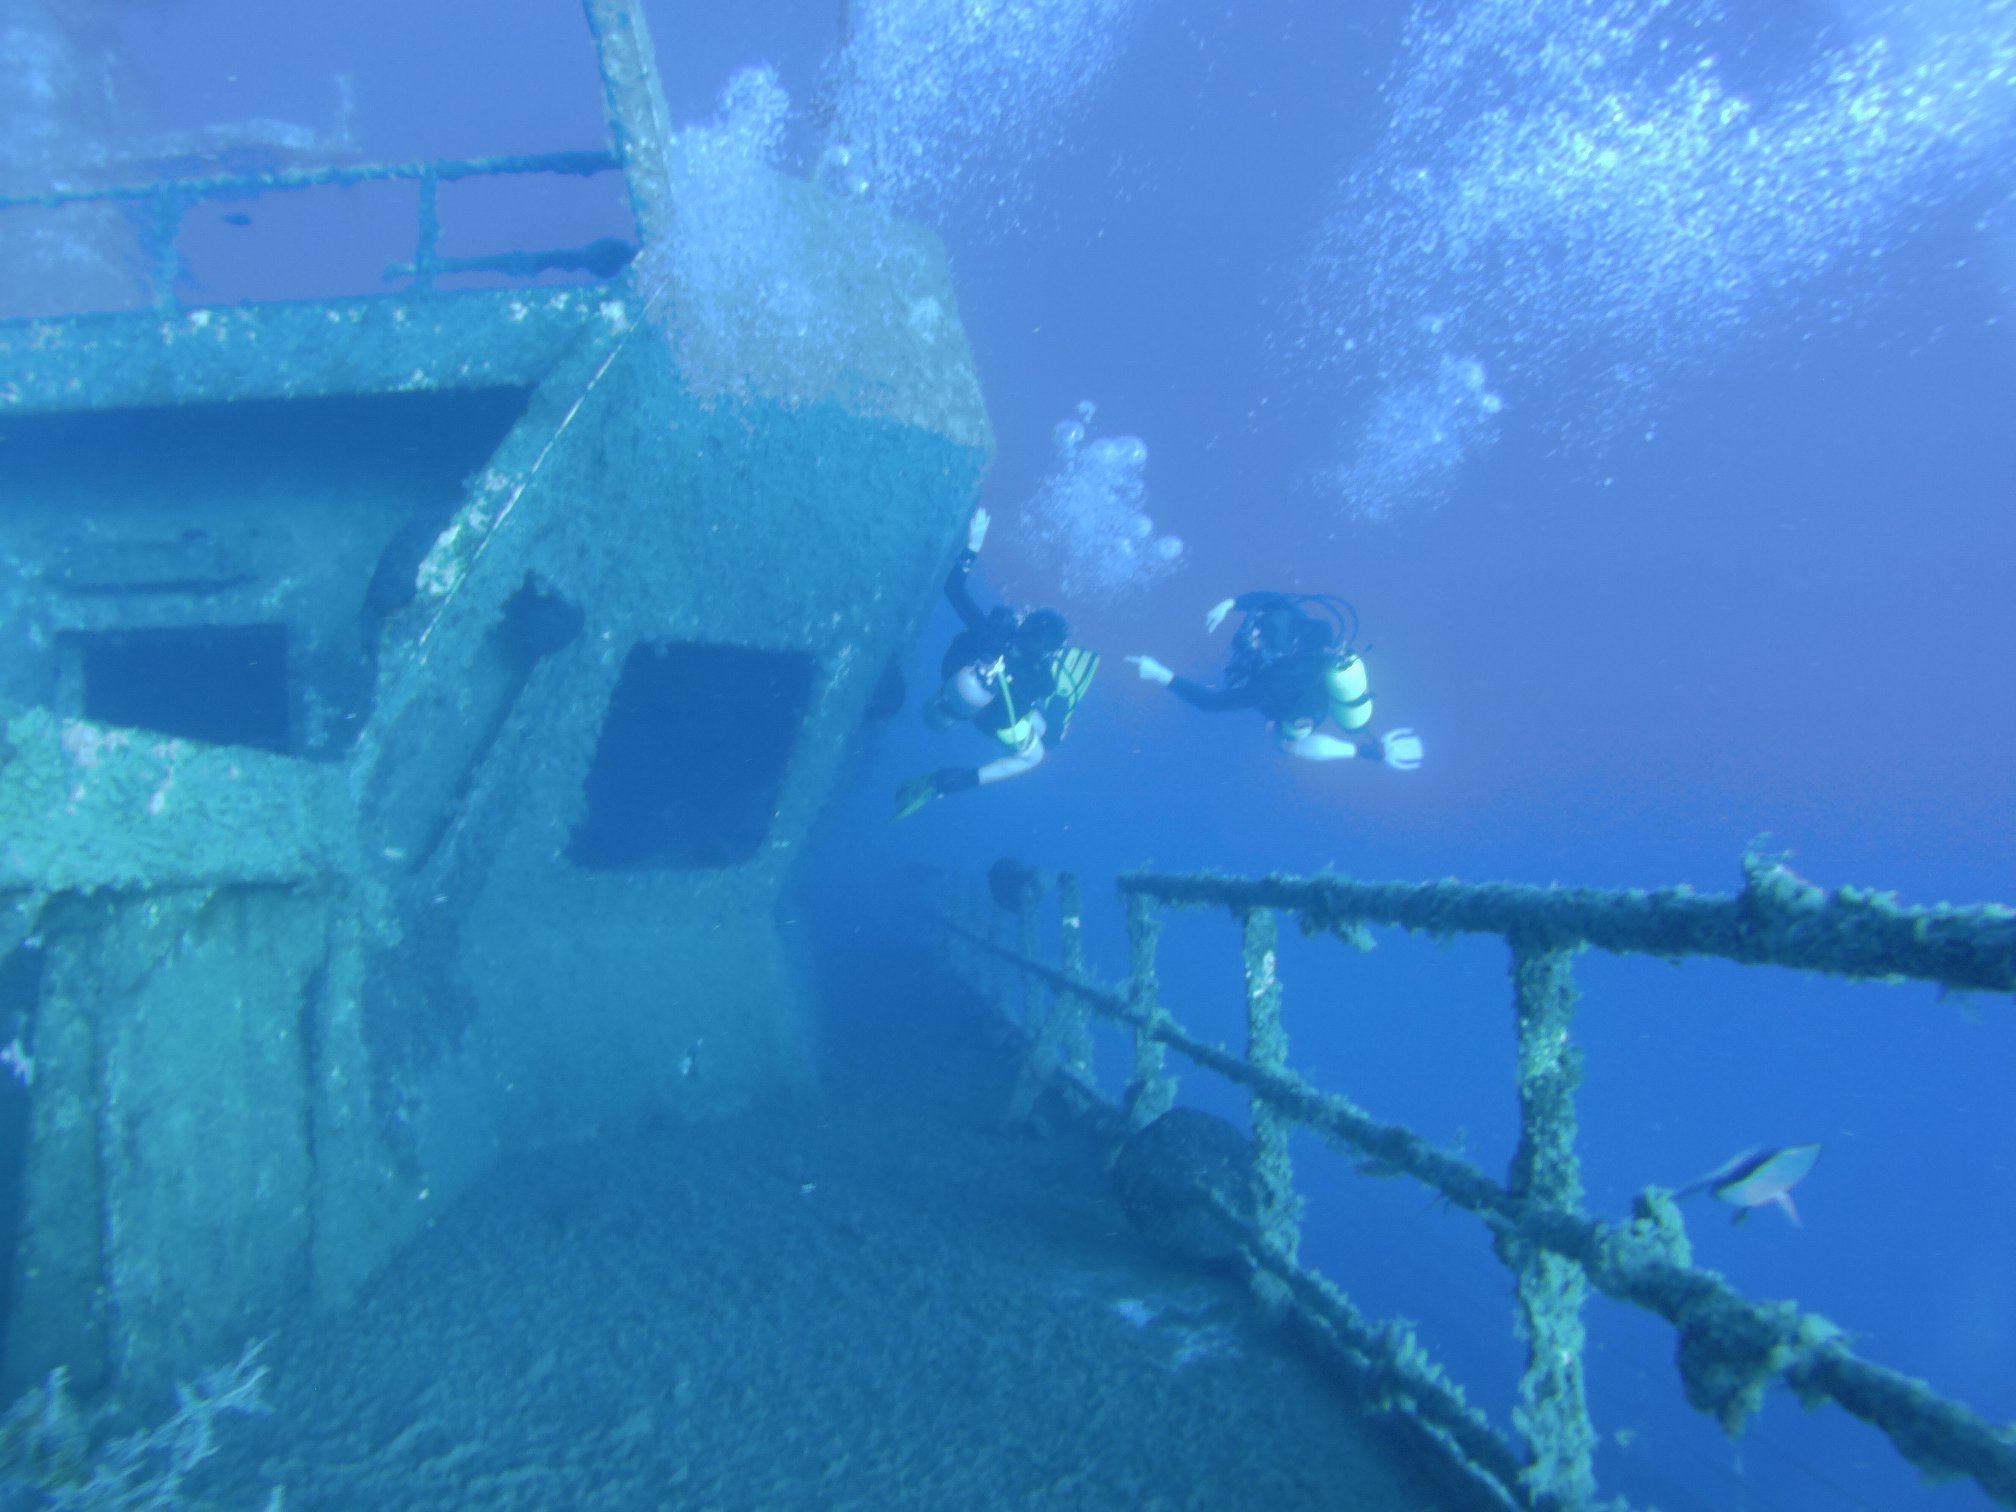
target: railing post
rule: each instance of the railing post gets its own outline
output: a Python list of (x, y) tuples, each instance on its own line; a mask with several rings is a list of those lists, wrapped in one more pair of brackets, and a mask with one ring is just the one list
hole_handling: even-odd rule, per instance
[[(1093, 1062), (1093, 1049), (1088, 1011), (1084, 1002), (1073, 994), (1063, 994), (1051, 1011), (1058, 1017), (1057, 1054), (1062, 1069), (1088, 1087), (1096, 1086)], [(1083, 908), (1080, 884), (1074, 873), (1064, 872), (1058, 878), (1058, 894), (1061, 967), (1070, 978), (1083, 980), (1086, 969), (1083, 935)]]
[[(1775, 1379), (1806, 1401), (1832, 1400), (1877, 1428), (1931, 1476), (1969, 1475), (1995, 1500), (2016, 1508), (2016, 1447), (1998, 1426), (1905, 1376), (1857, 1357), (1836, 1326), (1785, 1303), (1751, 1303), (1715, 1273), (1695, 1268), (1672, 1194), (1648, 1187), (1629, 1223), (1610, 1225), (1583, 1217), (1574, 1100), (1583, 1065), (1570, 1037), (1578, 996), (1571, 964), (1580, 949), (1705, 954), (1747, 964), (1826, 965), (1853, 976), (1897, 946), (1886, 936), (1878, 953), (1827, 955), (1798, 940), (1767, 950), (1723, 916), (1727, 899), (1612, 893), (1555, 896), (1508, 885), (1359, 884), (1340, 879), (1168, 877), (1137, 873), (1119, 880), (1127, 912), (1130, 977), (1123, 993), (1085, 978), (1074, 882), (1060, 880), (1062, 968), (986, 950), (987, 959), (1040, 978), (1061, 1000), (1043, 1027), (1054, 1050), (1069, 1002), (1115, 1018), (1134, 1032), (1135, 1065), (1125, 1098), (1129, 1126), (1138, 1129), (1171, 1107), (1175, 1085), (1164, 1064), (1169, 1049), (1255, 1095), (1255, 1265), (1334, 1335), (1347, 1371), (1380, 1401), (1407, 1412), (1502, 1492), (1502, 1503), (1541, 1512), (1589, 1512), (1594, 1507), (1593, 1434), (1587, 1415), (1582, 1309), (1590, 1287), (1663, 1318), (1680, 1333), (1679, 1364), (1690, 1402), (1735, 1434)], [(1439, 933), (1491, 933), (1508, 942), (1516, 1012), (1521, 1140), (1504, 1185), (1402, 1124), (1382, 1123), (1341, 1096), (1322, 1092), (1288, 1069), (1280, 1008), (1278, 909), (1366, 948), (1366, 919)], [(1297, 1122), (1364, 1158), (1368, 1174), (1410, 1174), (1489, 1225), (1515, 1282), (1520, 1328), (1530, 1347), (1514, 1413), (1523, 1453), (1505, 1441), (1431, 1362), (1403, 1320), (1373, 1327), (1329, 1280), (1296, 1262), (1299, 1216), (1284, 1130)], [(1156, 957), (1163, 906), (1227, 905), (1241, 924), (1249, 1034), (1245, 1056), (1193, 1037), (1159, 1005)], [(1938, 947), (1916, 974), (1951, 985), (2016, 982), (2016, 911), (1996, 905), (1957, 911), (1944, 906), (1905, 917), (1906, 930)], [(1800, 906), (1844, 912), (1848, 927), (1891, 929), (1903, 915), (1888, 900), (1845, 891), (1836, 898)], [(1637, 913), (1670, 916), (1617, 929)]]
[(1161, 1016), (1155, 958), (1161, 928), (1155, 901), (1143, 893), (1127, 894), (1127, 929), (1129, 948), (1129, 977), (1127, 993), (1130, 1015), (1133, 1019), (1133, 1073), (1125, 1096), (1129, 1128), (1134, 1131), (1146, 1126), (1173, 1106), (1177, 1084), (1166, 1068), (1166, 1049), (1148, 1030)]
[(604, 84), (606, 112), (618, 158), (622, 163), (642, 245), (647, 251), (668, 241), (676, 208), (671, 204), (669, 156), (675, 132), (656, 66), (655, 53), (638, 0), (584, 0), (584, 6), (595, 41)]
[[(1288, 1138), (1292, 1124), (1268, 1100), (1256, 1094), (1251, 1100), (1258, 1241), (1269, 1254), (1293, 1266), (1299, 1246), (1299, 1202), (1294, 1189)], [(1248, 1036), (1246, 1059), (1255, 1067), (1269, 1071), (1287, 1071), (1287, 1037), (1281, 1015), (1281, 988), (1277, 968), (1278, 921), (1270, 908), (1240, 909)], [(1255, 1269), (1254, 1290), (1264, 1306), (1277, 1309), (1287, 1305), (1291, 1298), (1282, 1282), (1266, 1270)]]
[[(1017, 912), (1018, 924), (1017, 949), (1025, 960), (1038, 960), (1041, 947), (1041, 929), (1040, 916), (1043, 890), (1039, 883), (1022, 888)], [(1039, 1036), (1047, 1017), (1046, 1004), (1054, 1009), (1055, 993), (1048, 985), (1018, 970), (1020, 993), (1021, 1027), (1032, 1037)]]
[[(1010, 1097), (1006, 1121), (1012, 1125), (1025, 1121), (1033, 1110), (1045, 1086), (1060, 1072), (1096, 1096), (1085, 1002), (1056, 983), (1043, 983), (1024, 973), (1025, 1000), (1034, 1004), (1039, 994), (1044, 1007), (1039, 1021), (1031, 1018), (1028, 1049)], [(1065, 872), (1058, 879), (1061, 969), (1067, 981), (1082, 979), (1084, 964), (1080, 894), (1076, 878)], [(1034, 961), (1038, 945), (1035, 911), (1037, 893), (1032, 888), (1023, 900), (1023, 956)]]
[(165, 316), (175, 313), (179, 306), (175, 286), (181, 274), (182, 265), (177, 243), (186, 207), (181, 192), (165, 182), (157, 188), (155, 195), (151, 278), (156, 311)]
[[(1596, 1437), (1588, 1415), (1583, 1355), (1585, 1339), (1582, 1311), (1588, 1288), (1587, 1274), (1572, 1260), (1511, 1240), (1500, 1240), (1499, 1256), (1514, 1270), (1521, 1329), (1530, 1351), (1513, 1417), (1531, 1457), (1521, 1476), (1539, 1507), (1566, 1511), (1590, 1506), (1595, 1494), (1592, 1456)], [(1507, 1185), (1512, 1195), (1572, 1214), (1580, 1213), (1583, 1190), (1575, 1144), (1577, 1129), (1574, 1096), (1582, 1075), (1582, 1056), (1569, 1037), (1579, 995), (1571, 970), (1575, 948), (1535, 948), (1512, 938), (1521, 1133)]]
[(435, 173), (429, 169), (421, 173), (418, 183), (419, 195), (419, 225), (414, 267), (413, 287), (418, 290), (427, 291), (432, 290), (439, 265), (439, 244), (438, 182)]

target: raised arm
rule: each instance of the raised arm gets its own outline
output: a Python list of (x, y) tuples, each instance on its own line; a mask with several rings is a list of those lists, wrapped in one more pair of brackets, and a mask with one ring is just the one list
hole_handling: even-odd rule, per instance
[(967, 580), (982, 547), (989, 523), (988, 512), (983, 508), (976, 508), (968, 528), (966, 546), (955, 559), (945, 581), (945, 595), (968, 630), (982, 631), (989, 625), (989, 616), (978, 607), (967, 586)]
[(1219, 601), (1206, 614), (1206, 632), (1215, 631), (1229, 614), (1234, 611), (1250, 615), (1281, 606), (1293, 607), (1293, 601), (1286, 595), (1273, 591), (1262, 590), (1245, 593)]

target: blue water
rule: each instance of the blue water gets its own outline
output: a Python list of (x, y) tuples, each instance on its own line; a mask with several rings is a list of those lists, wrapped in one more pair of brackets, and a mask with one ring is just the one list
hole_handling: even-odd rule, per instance
[[(1002, 853), (1085, 876), (1094, 961), (1111, 975), (1125, 964), (1113, 873), (1137, 866), (1734, 890), (1744, 845), (1765, 832), (1815, 882), (1895, 889), (1910, 903), (2016, 898), (2016, 594), (2016, 424), (2016, 3), (1797, 3), (1768, 12), (1651, 0), (1472, 0), (1466, 4), (1052, 0), (970, 7), (856, 0), (854, 69), (836, 71), (834, 6), (758, 0), (736, 7), (648, 5), (674, 115), (942, 231), (1000, 447), (985, 499), (995, 522), (974, 581), (982, 601), (1056, 605), (1107, 662), (1068, 739), (1037, 773), (887, 824), (890, 791), (911, 772), (981, 759), (978, 741), (899, 719), (829, 826), (813, 879), (892, 876), (917, 863), (979, 869)], [(1583, 958), (1583, 1153), (1591, 1214), (1618, 1219), (1639, 1188), (1685, 1182), (1745, 1146), (1820, 1141), (1826, 1153), (1799, 1193), (1805, 1226), (1693, 1211), (1697, 1258), (1755, 1296), (1793, 1298), (1847, 1327), (1864, 1351), (1999, 1420), (2016, 1419), (2016, 1034), (2007, 1003), (1772, 973)], [(272, 116), (327, 127), (348, 76), (355, 147), (367, 161), (542, 150), (604, 141), (593, 58), (571, 6), (357, 3), (310, 18), (243, 1), (135, 8), (106, 2), (95, 33), (119, 62), (124, 121), (157, 134)], [(1495, 948), (1391, 940), (1369, 958), (1296, 941), (1282, 955), (1293, 1054), (1316, 1078), (1500, 1171), (1514, 1141), (1509, 992)], [(1971, 1486), (1924, 1487), (1870, 1429), (1778, 1394), (1736, 1447), (1684, 1404), (1665, 1326), (1594, 1305), (1591, 1376), (1603, 1489), (1667, 1508), (1982, 1508)], [(1475, 1223), (1309, 1149), (1305, 1251), (1373, 1314), (1402, 1313), (1476, 1400), (1504, 1422), (1520, 1360), (1504, 1278)], [(1427, 747), (1419, 771), (1290, 762), (1252, 714), (1202, 715), (1131, 675), (1126, 652), (1214, 681), (1225, 645), (1203, 627), (1211, 603), (1259, 587), (1344, 594), (1361, 614), (1380, 730), (1411, 726)], [(305, 221), (284, 260), (236, 263), (230, 226), (193, 226), (187, 251), (213, 299), (375, 288), (381, 264)], [(1173, 931), (1162, 970), (1172, 1009), (1208, 1039), (1239, 1034), (1233, 931), (1199, 919)], [(620, 207), (562, 184), (551, 202), (471, 208), (470, 248), (627, 234)], [(914, 651), (912, 688), (928, 685), (954, 621), (942, 609)], [(1193, 1077), (1185, 1097), (1237, 1114)]]

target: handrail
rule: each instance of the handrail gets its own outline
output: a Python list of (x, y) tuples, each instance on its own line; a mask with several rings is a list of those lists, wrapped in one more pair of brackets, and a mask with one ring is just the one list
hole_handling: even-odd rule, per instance
[[(418, 236), (413, 262), (394, 265), (389, 276), (411, 277), (415, 288), (425, 290), (443, 273), (476, 270), (515, 272), (523, 268), (577, 267), (592, 271), (610, 266), (612, 253), (602, 242), (586, 248), (498, 254), (485, 258), (453, 260), (439, 256), (438, 184), (480, 177), (540, 174), (587, 176), (625, 169), (623, 158), (605, 149), (443, 160), (304, 168), (161, 179), (150, 183), (71, 188), (59, 187), (37, 194), (0, 195), (0, 212), (22, 208), (52, 208), (91, 203), (137, 203), (153, 205), (146, 250), (155, 308), (166, 315), (181, 308), (174, 290), (183, 268), (174, 244), (189, 209), (207, 201), (234, 201), (271, 193), (382, 182), (415, 182), (419, 187)], [(626, 255), (613, 263), (617, 270), (628, 260)]]
[(1884, 893), (1845, 887), (1830, 893), (1808, 883), (1777, 859), (1751, 854), (1744, 859), (1745, 888), (1737, 895), (1701, 894), (1685, 886), (1649, 892), (1444, 881), (1422, 884), (1362, 883), (1339, 877), (1253, 878), (1136, 873), (1117, 880), (1122, 896), (1144, 895), (1170, 906), (1261, 907), (1298, 914), (1305, 929), (1347, 933), (1358, 924), (1391, 925), (1436, 935), (1493, 934), (1543, 948), (1592, 946), (1615, 954), (1646, 954), (1665, 959), (1707, 955), (1745, 965), (1774, 965), (1866, 979), (1914, 978), (1961, 991), (2016, 992), (2016, 911), (2002, 905), (1909, 907)]
[(245, 198), (261, 193), (384, 181), (415, 180), (453, 181), (473, 177), (542, 173), (587, 176), (623, 168), (622, 161), (606, 149), (381, 164), (335, 165), (311, 169), (281, 169), (268, 172), (175, 177), (140, 184), (72, 188), (60, 187), (36, 194), (0, 195), (0, 210), (29, 206), (57, 208), (67, 204), (120, 200), (149, 200), (166, 191), (193, 203), (211, 199)]
[[(1519, 1464), (1511, 1449), (1419, 1347), (1403, 1323), (1374, 1327), (1327, 1279), (1272, 1250), (1255, 1249), (1253, 1265), (1276, 1281), (1282, 1292), (1269, 1299), (1278, 1307), (1282, 1294), (1292, 1295), (1332, 1333), (1345, 1364), (1350, 1367), (1381, 1405), (1408, 1409), (1443, 1442), (1460, 1447), (1458, 1459), (1501, 1494), (1516, 1483)], [(1172, 1048), (1210, 1068), (1219, 1057), (1246, 1071), (1244, 1061), (1189, 1037), (1164, 1013), (1151, 1021), (1136, 1017), (1126, 996), (1079, 976), (1056, 969), (947, 920), (948, 932), (1052, 988), (1064, 1000), (1076, 1000), (1135, 1030), (1141, 1040)], [(1268, 1073), (1255, 1071), (1248, 1086), (1265, 1085)], [(1040, 1063), (1041, 1038), (1032, 1045), (1031, 1065)], [(1246, 1224), (1245, 1217), (1229, 1213), (1223, 1215), (1237, 1227)], [(1064, 1015), (1052, 1012), (1044, 1028)]]
[[(1168, 1049), (1244, 1088), (1252, 1098), (1257, 1198), (1248, 1258), (1262, 1304), (1293, 1306), (1327, 1332), (1382, 1405), (1404, 1405), (1477, 1477), (1515, 1506), (1549, 1509), (1593, 1506), (1595, 1437), (1583, 1392), (1581, 1306), (1587, 1286), (1667, 1319), (1679, 1334), (1678, 1364), (1690, 1403), (1736, 1433), (1776, 1378), (1810, 1406), (1829, 1399), (1878, 1428), (1927, 1475), (1968, 1475), (1999, 1503), (2016, 1507), (2016, 1436), (1903, 1374), (1858, 1357), (1835, 1325), (1788, 1302), (1754, 1302), (1694, 1262), (1673, 1194), (1648, 1187), (1627, 1224), (1609, 1225), (1583, 1217), (1572, 1098), (1582, 1067), (1566, 1032), (1577, 1002), (1572, 955), (1585, 946), (1671, 958), (1697, 954), (1868, 977), (1924, 979), (1957, 989), (2016, 991), (2016, 912), (2000, 906), (1921, 909), (1848, 888), (1826, 895), (1775, 860), (1751, 856), (1741, 896), (1433, 883), (1422, 887), (1321, 878), (1123, 875), (1117, 885), (1127, 910), (1130, 979), (1123, 990), (1096, 982), (1084, 973), (1076, 879), (1064, 876), (1066, 968), (1036, 959), (1035, 894), (1024, 897), (1019, 951), (948, 918), (948, 932), (1051, 992), (1051, 1011), (1032, 1038), (1030, 1078), (1059, 1074), (1058, 1045), (1079, 1042), (1088, 1009), (1133, 1032), (1136, 1068), (1124, 1099), (1129, 1126), (1141, 1128), (1173, 1104), (1174, 1088), (1161, 1059)], [(1498, 933), (1511, 946), (1522, 1136), (1508, 1183), (1296, 1075), (1286, 1064), (1273, 933), (1277, 910), (1363, 948), (1369, 922), (1436, 933)], [(1297, 1123), (1380, 1174), (1408, 1174), (1485, 1222), (1515, 1279), (1530, 1355), (1513, 1421), (1526, 1447), (1523, 1460), (1471, 1409), (1403, 1324), (1368, 1325), (1335, 1285), (1294, 1258), (1299, 1233), (1284, 1131)], [(1154, 964), (1162, 907), (1227, 907), (1242, 925), (1249, 1042), (1244, 1055), (1195, 1038), (1159, 1004)], [(1089, 1085), (1081, 1068), (1070, 1068), (1074, 1091)]]

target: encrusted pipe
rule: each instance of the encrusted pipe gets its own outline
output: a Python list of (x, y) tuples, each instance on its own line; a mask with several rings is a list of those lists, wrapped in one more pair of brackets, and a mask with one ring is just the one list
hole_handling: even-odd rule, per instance
[(152, 279), (155, 307), (162, 316), (171, 315), (180, 307), (175, 288), (183, 270), (177, 243), (186, 205), (181, 192), (166, 182), (156, 186), (153, 237), (153, 257)]
[(1907, 907), (1890, 895), (1844, 887), (1829, 893), (1804, 882), (1780, 864), (1746, 866), (1744, 891), (1734, 896), (1700, 894), (1685, 886), (1654, 891), (1545, 887), (1504, 883), (1364, 883), (1341, 877), (1239, 877), (1134, 873), (1118, 879), (1123, 896), (1148, 895), (1166, 907), (1265, 907), (1301, 913), (1307, 926), (1327, 928), (1338, 922), (1393, 925), (1442, 937), (1475, 932), (1524, 939), (1538, 946), (1590, 946), (1617, 954), (1641, 953), (1675, 961), (1693, 955), (1835, 973), (1852, 978), (1915, 978), (1962, 990), (2016, 993), (2016, 910), (1999, 905)]
[(1164, 1016), (1159, 1005), (1156, 954), (1161, 926), (1155, 901), (1137, 894), (1127, 899), (1127, 930), (1129, 949), (1128, 1014), (1133, 1027), (1133, 1074), (1125, 1096), (1129, 1128), (1139, 1130), (1174, 1106), (1176, 1079), (1167, 1071), (1165, 1047), (1153, 1032)]
[(622, 160), (642, 246), (647, 248), (664, 243), (671, 234), (674, 212), (670, 194), (669, 156), (673, 127), (656, 66), (654, 49), (641, 7), (626, 0), (583, 0), (595, 42), (604, 84), (606, 112), (618, 156)]
[[(1059, 1021), (1057, 1055), (1062, 1071), (1089, 1086), (1094, 1086), (1093, 1050), (1088, 1011), (1085, 1002), (1074, 994), (1064, 994), (1052, 1012)], [(1083, 905), (1080, 884), (1075, 874), (1067, 872), (1059, 875), (1058, 890), (1061, 965), (1068, 977), (1082, 978), (1087, 974), (1083, 936)]]
[[(2010, 931), (2016, 912), (1998, 905), (1910, 910), (1849, 888), (1828, 896), (1800, 889), (1781, 866), (1757, 866), (1737, 909), (1751, 920), (1726, 937), (1732, 900), (1701, 898), (1682, 889), (1653, 894), (1436, 883), (1418, 887), (1337, 879), (1128, 876), (1119, 880), (1127, 911), (1130, 977), (1124, 993), (975, 937), (978, 947), (1047, 982), (1134, 1032), (1136, 1073), (1126, 1095), (1130, 1126), (1138, 1128), (1168, 1108), (1175, 1084), (1164, 1065), (1164, 1047), (1250, 1091), (1283, 1120), (1305, 1126), (1344, 1152), (1420, 1180), (1488, 1225), (1516, 1270), (1523, 1255), (1556, 1256), (1599, 1292), (1664, 1318), (1679, 1332), (1679, 1365), (1690, 1402), (1735, 1434), (1779, 1379), (1809, 1407), (1829, 1399), (1881, 1430), (1901, 1453), (1934, 1478), (1968, 1475), (1998, 1504), (2016, 1507), (2016, 1436), (1905, 1375), (1855, 1356), (1838, 1327), (1789, 1303), (1750, 1301), (1713, 1272), (1695, 1268), (1672, 1194), (1651, 1187), (1638, 1198), (1631, 1221), (1609, 1226), (1581, 1216), (1572, 1103), (1580, 1060), (1565, 1036), (1577, 1001), (1568, 959), (1581, 946), (1675, 956), (1697, 953), (1870, 975), (1867, 955), (1838, 945), (1867, 926), (1887, 948), (1901, 927), (1933, 949), (1926, 958), (1895, 961), (1897, 975), (1920, 974), (1958, 986), (2016, 979)], [(1230, 906), (1233, 911), (1290, 908), (1318, 927), (1362, 919), (1443, 933), (1499, 932), (1514, 946), (1525, 1136), (1514, 1169), (1515, 1191), (1402, 1125), (1380, 1122), (1342, 1096), (1317, 1090), (1283, 1065), (1272, 1066), (1187, 1034), (1158, 1004), (1155, 962), (1161, 907)], [(1430, 1430), (1453, 1436), (1465, 1459), (1520, 1504), (1577, 1505), (1583, 1411), (1574, 1406), (1554, 1425), (1522, 1417), (1521, 1428), (1552, 1457), (1530, 1462), (1516, 1487), (1507, 1484), (1509, 1457), (1488, 1453), (1489, 1429), (1446, 1413)], [(1393, 1373), (1397, 1399), (1444, 1400), (1411, 1332), (1389, 1323), (1372, 1343), (1367, 1325), (1344, 1329), (1347, 1347)], [(1329, 1283), (1263, 1248), (1258, 1259), (1305, 1305), (1337, 1325)], [(1529, 1372), (1522, 1408), (1563, 1412), (1560, 1384), (1579, 1392), (1579, 1369), (1565, 1375)], [(1535, 1304), (1521, 1270), (1522, 1303), (1530, 1319), (1552, 1326), (1575, 1310)], [(1701, 926), (1654, 941), (1643, 930), (1661, 920)], [(1606, 938), (1576, 939), (1573, 926), (1585, 918), (1607, 928)], [(1556, 1332), (1573, 1356), (1581, 1347), (1579, 1315), (1572, 1335)], [(1781, 929), (1794, 913), (1818, 933)]]
[[(1256, 1224), (1259, 1243), (1269, 1254), (1282, 1261), (1294, 1264), (1299, 1246), (1299, 1202), (1294, 1187), (1288, 1140), (1292, 1124), (1267, 1098), (1256, 1094), (1251, 1098), (1250, 1115), (1255, 1148)], [(1247, 1025), (1247, 1060), (1265, 1072), (1287, 1070), (1287, 1037), (1281, 1014), (1281, 987), (1277, 966), (1278, 922), (1271, 909), (1240, 910)], [(1262, 1268), (1254, 1273), (1255, 1288), (1263, 1303), (1277, 1307), (1289, 1300), (1278, 1279)]]
[[(1522, 1478), (1540, 1508), (1578, 1509), (1590, 1505), (1596, 1492), (1592, 1458), (1596, 1436), (1588, 1414), (1584, 1368), (1586, 1276), (1576, 1262), (1506, 1235), (1498, 1241), (1499, 1256), (1514, 1272), (1520, 1327), (1529, 1352), (1512, 1418), (1531, 1455)], [(1570, 1037), (1578, 996), (1569, 948), (1533, 948), (1514, 940), (1512, 955), (1521, 1133), (1507, 1188), (1514, 1197), (1565, 1213), (1579, 1213), (1583, 1191), (1577, 1152), (1574, 1095), (1582, 1074), (1581, 1053)]]
[(432, 290), (439, 267), (439, 225), (437, 179), (433, 173), (424, 173), (419, 180), (419, 223), (412, 285), (419, 290)]
[[(1025, 994), (1035, 994), (1040, 983), (1045, 1003), (1040, 1025), (1031, 1022), (1029, 1045), (1010, 1097), (1006, 1121), (1013, 1126), (1029, 1118), (1043, 1091), (1061, 1072), (1095, 1100), (1098, 1096), (1093, 1075), (1087, 1008), (1083, 998), (1062, 984), (1084, 977), (1081, 901), (1076, 877), (1066, 873), (1058, 879), (1062, 981), (1023, 973)], [(1036, 959), (1036, 896), (1033, 889), (1023, 898), (1023, 959)]]

